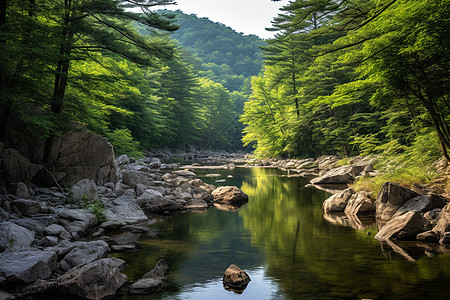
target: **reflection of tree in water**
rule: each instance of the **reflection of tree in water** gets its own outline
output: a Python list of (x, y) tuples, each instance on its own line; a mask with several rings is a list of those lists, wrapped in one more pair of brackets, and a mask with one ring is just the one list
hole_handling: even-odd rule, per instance
[[(373, 298), (378, 297), (401, 298), (415, 298), (427, 295), (442, 296), (446, 294), (445, 283), (450, 277), (450, 255), (443, 255), (433, 259), (422, 257), (414, 264), (397, 255), (390, 260), (385, 258), (378, 242), (364, 231), (358, 231), (350, 228), (333, 225), (324, 220), (321, 205), (328, 195), (321, 191), (301, 188), (306, 183), (297, 178), (264, 177), (265, 170), (253, 168), (251, 177), (243, 182), (242, 188), (249, 196), (249, 203), (238, 213), (243, 219), (245, 229), (252, 231), (252, 245), (263, 247), (267, 258), (267, 273), (278, 281), (283, 292), (288, 298), (325, 297)], [(429, 291), (428, 286), (434, 286), (433, 291)]]

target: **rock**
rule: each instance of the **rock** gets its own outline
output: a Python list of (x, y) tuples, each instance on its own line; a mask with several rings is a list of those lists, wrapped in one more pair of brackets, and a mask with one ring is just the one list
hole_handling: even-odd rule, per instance
[(379, 240), (391, 239), (392, 240), (414, 240), (418, 233), (422, 232), (424, 228), (424, 220), (422, 216), (419, 212), (411, 211), (404, 214), (397, 216), (386, 223), (376, 235), (375, 238)]
[(46, 295), (45, 294), (49, 295), (54, 293), (57, 292), (57, 282), (55, 281), (50, 281), (39, 279), (30, 285), (25, 286), (24, 288), (20, 289), (18, 294), (19, 294), (21, 299), (36, 299), (33, 297), (27, 297), (25, 296), (30, 296), (38, 294), (42, 295), (42, 294)]
[(152, 293), (161, 290), (169, 273), (169, 267), (167, 263), (164, 259), (161, 259), (151, 271), (145, 274), (142, 278), (131, 285), (129, 292), (130, 294), (143, 295)]
[(34, 164), (30, 162), (30, 160), (23, 156), (15, 149), (8, 148), (3, 150), (1, 157), (3, 161), (3, 173), (6, 179), (11, 182), (30, 182), (33, 178), (43, 167), (39, 164)]
[(368, 193), (362, 191), (353, 195), (347, 204), (344, 211), (346, 215), (357, 215), (370, 214), (375, 212), (375, 206), (370, 198)]
[(48, 247), (55, 246), (57, 245), (59, 241), (58, 237), (54, 236), (45, 236), (36, 243), (39, 246)]
[(169, 199), (169, 198), (160, 196), (162, 197), (156, 197), (150, 200), (143, 202), (139, 203), (139, 204), (144, 211), (148, 213), (153, 213), (157, 214), (175, 211), (185, 210), (184, 206), (181, 205), (174, 201)]
[(137, 183), (138, 184), (142, 184), (148, 186), (152, 185), (151, 184), (152, 180), (147, 173), (139, 171), (131, 170), (129, 171), (125, 171), (122, 175), (122, 182), (127, 185), (136, 188)]
[(84, 298), (98, 300), (106, 297), (115, 295), (117, 291), (126, 281), (127, 277), (120, 272), (114, 260), (110, 258), (104, 258), (84, 265), (73, 268), (63, 275), (58, 278), (58, 284), (65, 292)]
[(109, 254), (109, 248), (107, 243), (103, 241), (99, 240), (100, 241), (82, 242), (76, 242), (74, 247), (68, 252), (60, 262), (60, 266), (62, 270), (66, 271), (76, 266), (86, 264), (105, 257), (108, 252)]
[(437, 221), (437, 223), (433, 230), (440, 234), (441, 238), (445, 232), (449, 232), (450, 230), (450, 204), (447, 204), (442, 210)]
[(235, 186), (223, 186), (218, 188), (217, 188), (211, 193), (214, 198), (214, 202), (215, 202), (234, 205), (241, 205), (248, 202), (248, 195), (244, 193), (244, 192)]
[(331, 169), (333, 166), (339, 159), (337, 156), (331, 155), (325, 155), (318, 158), (314, 161), (314, 164), (318, 166), (320, 170), (324, 170)]
[(394, 215), (394, 217), (398, 215), (403, 214), (410, 211), (427, 212), (436, 209), (442, 209), (447, 203), (446, 198), (436, 195), (429, 194), (427, 195), (423, 195), (415, 197), (409, 200), (402, 205), (397, 211)]
[(18, 251), (31, 245), (34, 240), (35, 236), (34, 232), (31, 231), (10, 221), (5, 221), (7, 222), (0, 223), (0, 251)]
[(57, 257), (55, 252), (49, 251), (32, 250), (28, 251), (12, 252), (5, 252), (0, 254), (0, 284), (4, 281), (12, 283), (16, 282), (29, 283), (36, 281), (38, 279), (48, 279), (57, 268)]
[(320, 177), (312, 179), (310, 182), (313, 184), (347, 184), (353, 182), (354, 178), (355, 178), (354, 173), (353, 167), (351, 166), (340, 166), (342, 167), (335, 168), (328, 171), (321, 175)]
[(43, 215), (45, 216), (41, 216), (30, 218), (26, 218), (14, 219), (10, 220), (20, 226), (24, 227), (33, 232), (35, 232), (36, 235), (43, 236), (43, 229), (50, 224), (57, 222), (57, 218), (55, 216), (51, 215)]
[(246, 287), (251, 280), (247, 273), (234, 264), (233, 264), (228, 267), (223, 276), (223, 284), (232, 287), (241, 289)]
[(388, 222), (402, 205), (409, 200), (413, 198), (418, 196), (418, 194), (411, 190), (394, 183), (386, 182), (382, 187), (377, 197), (376, 203), (376, 215), (377, 221), (380, 221), (382, 223)]
[(97, 186), (93, 180), (86, 179), (82, 179), (74, 185), (72, 187), (70, 190), (69, 196), (73, 202), (78, 202), (82, 200), (84, 201), (88, 201), (93, 200), (96, 198), (97, 194)]
[(188, 177), (192, 178), (195, 178), (196, 176), (196, 174), (194, 172), (186, 170), (180, 170), (172, 172), (178, 176), (180, 176), (190, 178)]
[(161, 192), (155, 189), (147, 189), (142, 195), (138, 197), (138, 203), (142, 203), (148, 201), (150, 201), (156, 198), (161, 197), (163, 196)]
[(133, 252), (139, 249), (139, 246), (136, 244), (128, 244), (126, 245), (115, 245), (111, 246), (111, 250), (115, 252)]
[(117, 176), (114, 161), (115, 159), (113, 147), (104, 137), (91, 132), (85, 128), (80, 128), (77, 130), (71, 131), (55, 139), (50, 156), (49, 166), (51, 166), (54, 174), (58, 178), (58, 182), (63, 186), (71, 186), (85, 178), (94, 180), (96, 184), (101, 185), (108, 182), (117, 182)]
[(114, 221), (119, 223), (123, 225), (129, 225), (131, 224), (146, 223), (150, 221), (143, 211), (134, 198), (125, 196), (122, 196), (105, 205), (105, 214), (106, 220), (110, 221)]
[(450, 242), (450, 232), (445, 232), (442, 236), (439, 241), (440, 244), (449, 244)]
[(14, 300), (17, 298), (14, 295), (7, 293), (3, 291), (0, 291), (0, 300)]
[(115, 160), (116, 165), (119, 166), (129, 165), (130, 163), (130, 161), (127, 155), (126, 154), (122, 154), (124, 155), (121, 155), (117, 158)]
[(348, 201), (350, 200), (355, 193), (351, 188), (344, 190), (344, 191), (333, 195), (324, 201), (323, 206), (323, 210), (325, 213), (336, 212), (342, 212), (344, 211)]
[(14, 192), (13, 190), (14, 195), (18, 197), (19, 198), (26, 198), (30, 197), (30, 194), (27, 186), (22, 182), (18, 182), (13, 184)]
[(121, 272), (125, 270), (127, 265), (126, 261), (115, 257), (111, 257), (110, 259), (112, 259), (118, 268)]
[(195, 200), (188, 201), (185, 205), (185, 208), (195, 210), (202, 209), (206, 209), (210, 206), (209, 205), (206, 201), (197, 199), (193, 199)]
[(87, 229), (94, 226), (98, 224), (98, 220), (96, 216), (90, 211), (86, 209), (61, 209), (59, 212), (60, 222), (64, 227), (67, 231), (71, 233), (72, 237), (77, 238), (81, 235), (85, 234)]
[(43, 232), (47, 235), (60, 237), (59, 238), (62, 240), (67, 240), (70, 238), (70, 234), (63, 226), (56, 224), (51, 224), (43, 229)]
[(27, 216), (32, 216), (40, 213), (41, 209), (41, 204), (37, 201), (25, 199), (19, 199), (11, 202), (11, 207), (15, 207), (22, 215)]
[(417, 240), (422, 242), (431, 243), (435, 243), (439, 242), (440, 237), (438, 233), (432, 230), (427, 231), (422, 233), (419, 233), (416, 237)]

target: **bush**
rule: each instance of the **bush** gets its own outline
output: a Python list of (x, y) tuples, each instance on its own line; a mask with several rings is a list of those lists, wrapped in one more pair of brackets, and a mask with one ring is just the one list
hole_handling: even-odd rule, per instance
[(107, 134), (108, 141), (113, 145), (115, 152), (117, 156), (124, 154), (126, 154), (130, 157), (134, 157), (136, 159), (142, 158), (144, 155), (140, 150), (140, 146), (139, 142), (135, 141), (129, 129), (116, 129), (111, 133)]

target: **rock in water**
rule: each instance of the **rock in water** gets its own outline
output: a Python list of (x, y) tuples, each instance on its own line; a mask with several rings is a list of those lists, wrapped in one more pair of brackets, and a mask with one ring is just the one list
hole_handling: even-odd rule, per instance
[(115, 295), (117, 291), (126, 281), (127, 277), (120, 272), (114, 260), (110, 258), (105, 258), (80, 266), (71, 269), (66, 273), (58, 278), (58, 285), (66, 292), (84, 298), (96, 300), (102, 299), (109, 296)]
[(129, 292), (130, 294), (143, 295), (152, 293), (161, 290), (169, 273), (169, 267), (167, 263), (164, 259), (161, 259), (151, 271), (145, 274), (142, 278), (131, 285)]
[(230, 287), (235, 291), (236, 288), (238, 290), (235, 292), (241, 293), (247, 286), (251, 279), (250, 278), (248, 274), (237, 266), (233, 264), (228, 267), (223, 276), (223, 283), (225, 287)]
[(223, 186), (216, 188), (211, 194), (214, 198), (214, 202), (215, 202), (234, 205), (241, 205), (248, 202), (248, 195), (246, 194), (241, 190), (235, 186)]

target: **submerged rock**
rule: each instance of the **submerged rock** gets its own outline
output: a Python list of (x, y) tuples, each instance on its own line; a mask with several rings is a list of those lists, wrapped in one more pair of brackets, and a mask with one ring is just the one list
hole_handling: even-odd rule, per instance
[(223, 276), (223, 281), (224, 287), (229, 289), (230, 288), (234, 291), (241, 294), (251, 280), (248, 274), (236, 265), (233, 264), (228, 267)]
[(142, 278), (131, 285), (129, 292), (130, 294), (143, 295), (152, 293), (161, 290), (169, 273), (169, 267), (167, 263), (164, 259), (161, 259), (151, 271), (145, 274)]

